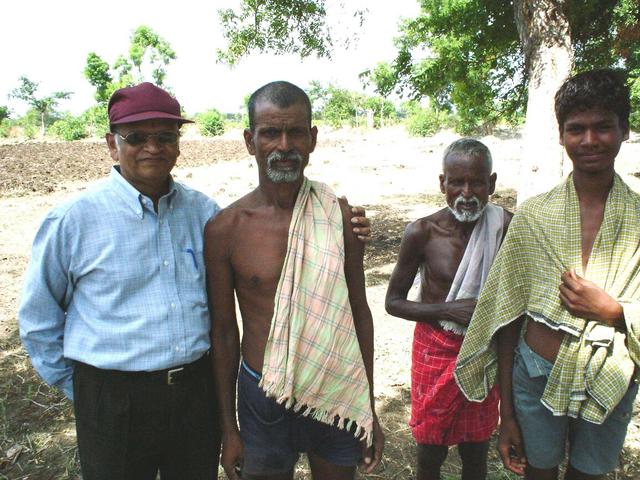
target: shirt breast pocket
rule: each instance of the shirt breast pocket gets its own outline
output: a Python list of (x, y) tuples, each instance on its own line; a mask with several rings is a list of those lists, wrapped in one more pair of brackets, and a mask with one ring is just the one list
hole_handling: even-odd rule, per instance
[(178, 266), (180, 278), (180, 283), (183, 290), (183, 294), (193, 302), (206, 304), (207, 299), (206, 294), (206, 286), (205, 282), (206, 276), (203, 254), (202, 250), (187, 247), (180, 250), (179, 255)]

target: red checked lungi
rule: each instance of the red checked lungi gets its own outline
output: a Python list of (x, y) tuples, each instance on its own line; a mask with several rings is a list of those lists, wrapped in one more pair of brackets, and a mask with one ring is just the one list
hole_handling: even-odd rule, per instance
[(492, 389), (488, 397), (481, 403), (467, 401), (459, 389), (453, 376), (456, 361), (464, 336), (435, 327), (426, 322), (415, 324), (412, 360), (412, 410), (410, 424), (414, 437), (418, 444), (451, 445), (467, 442), (480, 442), (488, 440), (497, 426), (499, 393), (496, 386)]

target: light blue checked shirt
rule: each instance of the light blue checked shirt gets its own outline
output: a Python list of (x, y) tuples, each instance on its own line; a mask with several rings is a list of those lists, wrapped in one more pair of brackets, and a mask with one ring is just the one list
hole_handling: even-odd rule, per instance
[(91, 190), (51, 211), (44, 220), (35, 238), (19, 311), (20, 336), (35, 368), (45, 381), (62, 389), (72, 399), (72, 359), (100, 368), (130, 371), (150, 371), (168, 368), (197, 360), (210, 348), (210, 322), (207, 303), (203, 249), (203, 232), (206, 221), (219, 211), (219, 205), (204, 194), (172, 181), (169, 194), (160, 198), (157, 215), (150, 199), (142, 195), (120, 175), (118, 167), (114, 167), (109, 177)]

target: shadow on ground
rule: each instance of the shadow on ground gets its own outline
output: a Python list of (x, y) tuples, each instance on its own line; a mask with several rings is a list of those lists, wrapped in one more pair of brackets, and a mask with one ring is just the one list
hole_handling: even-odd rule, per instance
[[(0, 342), (0, 479), (25, 480), (78, 480), (79, 476), (72, 407), (63, 395), (41, 383), (33, 370), (26, 354), (21, 348), (13, 317), (11, 324), (13, 329)], [(382, 463), (374, 474), (356, 478), (411, 480), (415, 478), (415, 446), (408, 423), (411, 401), (409, 385), (395, 385), (388, 395), (378, 398), (378, 412), (386, 437), (386, 447)], [(406, 223), (415, 219), (406, 217), (409, 210), (392, 210), (383, 205), (368, 205), (367, 210), (378, 212), (372, 218), (374, 236), (366, 251), (365, 268), (370, 270), (394, 263)], [(640, 471), (640, 448), (628, 447), (622, 451), (621, 466), (607, 477), (608, 480), (636, 480)], [(503, 470), (496, 453), (494, 435), (489, 461), (489, 480), (519, 478)], [(458, 453), (452, 449), (442, 470), (442, 480), (460, 479), (461, 468)], [(408, 206), (427, 202), (432, 206), (444, 206), (441, 196), (423, 195), (404, 198), (403, 202)], [(493, 199), (512, 211), (515, 205), (514, 191), (500, 191)], [(387, 283), (389, 274), (367, 275), (367, 284), (372, 285)], [(307, 464), (303, 460), (296, 469), (296, 479), (310, 479)], [(637, 422), (638, 414), (632, 420)], [(221, 472), (219, 479), (225, 478)]]

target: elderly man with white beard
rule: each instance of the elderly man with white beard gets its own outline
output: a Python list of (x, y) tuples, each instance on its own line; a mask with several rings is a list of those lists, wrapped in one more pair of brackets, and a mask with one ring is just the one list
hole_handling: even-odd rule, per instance
[[(474, 310), (479, 292), (511, 219), (512, 214), (487, 201), (495, 189), (496, 173), (492, 173), (492, 159), (489, 149), (476, 139), (462, 138), (448, 146), (443, 156), (443, 173), (439, 176), (441, 192), (446, 195), (447, 207), (408, 225), (402, 240), (398, 261), (392, 274), (386, 297), (386, 309), (391, 315), (416, 322), (412, 358), (412, 412), (410, 425), (418, 447), (417, 480), (439, 479), (441, 466), (447, 455), (449, 446), (457, 444), (462, 461), (462, 480), (486, 479), (488, 442), (498, 420), (498, 393), (495, 388), (483, 403), (472, 403), (466, 400), (453, 379), (453, 373), (458, 353)], [(414, 301), (407, 298), (415, 278), (419, 285), (419, 299)]]

